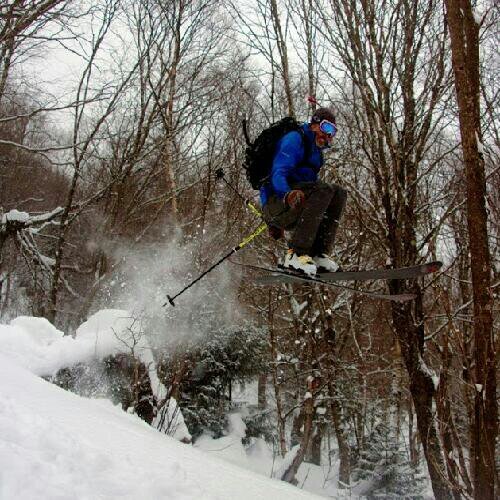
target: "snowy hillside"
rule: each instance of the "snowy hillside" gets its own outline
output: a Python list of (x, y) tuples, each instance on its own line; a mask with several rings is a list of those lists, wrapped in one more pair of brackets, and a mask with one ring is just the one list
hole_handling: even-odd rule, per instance
[[(1, 500), (122, 498), (135, 499), (287, 499), (312, 498), (316, 496), (287, 484), (243, 469), (161, 434), (133, 415), (129, 415), (105, 400), (86, 399), (61, 389), (38, 377), (33, 372), (55, 367), (57, 360), (48, 360), (48, 352), (56, 353), (63, 361), (75, 349), (66, 347), (65, 355), (61, 346), (77, 344), (67, 336), (54, 341), (54, 329), (47, 321), (24, 318), (9, 326), (0, 326), (0, 496)], [(39, 348), (26, 332), (34, 324), (38, 324)]]

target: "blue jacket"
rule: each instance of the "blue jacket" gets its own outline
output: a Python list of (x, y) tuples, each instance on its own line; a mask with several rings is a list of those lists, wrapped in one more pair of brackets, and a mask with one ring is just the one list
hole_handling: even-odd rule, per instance
[[(301, 126), (305, 133), (305, 138), (297, 131), (293, 131), (286, 134), (278, 141), (274, 158), (269, 182), (263, 185), (260, 190), (260, 196), (262, 207), (266, 204), (272, 193), (282, 198), (291, 190), (289, 183), (300, 182), (314, 182), (318, 180), (318, 173), (323, 163), (323, 158), (320, 149), (316, 146), (314, 133), (307, 122)], [(303, 144), (304, 139), (309, 142), (309, 154), (307, 158), (304, 157), (306, 151)]]

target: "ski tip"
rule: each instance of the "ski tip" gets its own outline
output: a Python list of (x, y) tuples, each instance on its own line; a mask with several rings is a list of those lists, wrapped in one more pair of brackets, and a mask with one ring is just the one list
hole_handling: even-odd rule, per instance
[(427, 264), (426, 263), (425, 269), (427, 273), (432, 273), (436, 272), (442, 267), (443, 263), (440, 261), (435, 261)]

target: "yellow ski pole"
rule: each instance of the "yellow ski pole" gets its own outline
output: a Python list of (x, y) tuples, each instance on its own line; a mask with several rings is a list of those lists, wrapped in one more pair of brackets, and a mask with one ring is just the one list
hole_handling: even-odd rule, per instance
[[(175, 299), (213, 270), (215, 268), (249, 243), (268, 228), (267, 223), (262, 222), (253, 233), (246, 237), (241, 242), (204, 272), (186, 286), (174, 296), (167, 295), (168, 301), (163, 304), (163, 308), (168, 303), (175, 307)], [(243, 199), (245, 203), (253, 213), (262, 219), (262, 213), (248, 200), (242, 197), (240, 193), (230, 184), (227, 181), (224, 177), (224, 172), (221, 168), (216, 171), (216, 179), (222, 179), (239, 197)]]
[(173, 306), (175, 306), (174, 300), (209, 273), (215, 268), (253, 240), (257, 236), (267, 229), (267, 223), (261, 223), (254, 232), (245, 238), (236, 246), (229, 252), (194, 280), (183, 288), (183, 289), (174, 296), (167, 295), (168, 301), (163, 304), (163, 307), (169, 303)]

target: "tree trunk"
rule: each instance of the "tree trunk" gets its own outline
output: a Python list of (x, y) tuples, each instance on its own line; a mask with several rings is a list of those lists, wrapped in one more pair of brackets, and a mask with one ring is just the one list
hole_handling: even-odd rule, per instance
[[(451, 407), (449, 385), (448, 381), (452, 368), (452, 351), (449, 346), (449, 339), (454, 338), (460, 339), (460, 332), (453, 327), (453, 322), (451, 312), (451, 304), (449, 293), (443, 290), (443, 294), (444, 298), (443, 302), (449, 325), (449, 331), (443, 336), (441, 349), (442, 363), (443, 367), (440, 376), (437, 400), (437, 407), (441, 433), (448, 469), (448, 475), (450, 483), (454, 485), (454, 494), (456, 498), (461, 497), (459, 493), (460, 488), (459, 475), (462, 480), (468, 496), (472, 496), (473, 490), (462, 449), (462, 443), (459, 437)], [(471, 421), (472, 412), (467, 408), (470, 423)], [(463, 366), (466, 366), (466, 360), (462, 360)], [(459, 457), (457, 465), (455, 456)]]
[[(312, 2), (312, 0), (301, 0), (302, 14), (302, 19), (305, 38), (306, 42), (307, 59), (308, 91), (310, 96), (314, 97), (316, 93), (316, 86), (314, 68), (315, 53), (314, 46), (315, 25), (312, 17), (314, 12)], [(317, 108), (315, 103), (311, 103), (313, 111)]]
[(289, 482), (295, 485), (297, 484), (296, 474), (305, 457), (310, 441), (312, 435), (312, 431), (314, 414), (314, 400), (312, 395), (306, 399), (303, 404), (303, 412), (304, 416), (303, 433), (299, 448), (289, 467), (284, 472), (281, 477), (281, 480)]
[(469, 237), (473, 299), (474, 321), (475, 361), (474, 384), (476, 389), (474, 401), (474, 416), (472, 437), (474, 498), (484, 500), (494, 499), (496, 474), (495, 465), (495, 444), (498, 431), (498, 403), (496, 397), (496, 359), (492, 323), (493, 296), (490, 286), (491, 274), (490, 254), (488, 245), (487, 216), (485, 203), (486, 189), (484, 162), (480, 151), (481, 143), (480, 115), (479, 42), (479, 27), (474, 18), (470, 0), (445, 0), (447, 18), (451, 43), (453, 65), (466, 177), (467, 203), (467, 222)]
[[(423, 317), (421, 307), (421, 296), (417, 287), (417, 297), (414, 311), (411, 304), (401, 304), (393, 303), (392, 308), (392, 316), (396, 333), (401, 347), (401, 353), (409, 376), (411, 393), (417, 418), (417, 426), (421, 440), (424, 453), (426, 459), (435, 497), (440, 500), (452, 500), (452, 494), (446, 480), (446, 470), (433, 407), (433, 402), (435, 395), (435, 388), (432, 374), (425, 364), (422, 358), (423, 350)], [(399, 289), (399, 285), (392, 281), (390, 287), (393, 294), (395, 289)]]
[(312, 437), (308, 456), (308, 460), (312, 463), (319, 466), (321, 465), (321, 452), (323, 437), (326, 431), (327, 427), (326, 422), (320, 422), (316, 424), (315, 432)]
[(76, 162), (71, 184), (67, 197), (64, 211), (61, 217), (59, 231), (55, 248), (55, 262), (53, 268), (53, 275), (49, 293), (49, 299), (45, 316), (48, 321), (55, 325), (57, 313), (57, 304), (61, 278), (64, 253), (66, 245), (66, 241), (70, 227), (70, 223), (69, 219), (71, 210), (76, 193), (77, 186), (80, 176), (80, 161)]
[(267, 384), (267, 375), (266, 373), (259, 375), (258, 382), (258, 406), (259, 410), (263, 410), (267, 408), (266, 386)]
[(291, 86), (289, 68), (287, 48), (286, 43), (281, 26), (278, 10), (277, 1), (275, 0), (271, 0), (271, 15), (277, 40), (278, 47), (278, 51), (280, 55), (281, 63), (281, 69), (288, 108), (288, 112), (289, 116), (295, 116), (292, 91)]
[(455, 500), (460, 500), (461, 496), (460, 492), (459, 475), (458, 465), (455, 461), (454, 446), (452, 434), (453, 417), (451, 410), (449, 397), (447, 393), (448, 379), (448, 372), (450, 369), (450, 360), (448, 342), (448, 338), (445, 334), (444, 343), (442, 347), (442, 359), (443, 367), (440, 374), (439, 383), (436, 399), (436, 405), (438, 417), (440, 435), (443, 445), (448, 475), (448, 480), (452, 486)]
[(339, 471), (338, 484), (339, 488), (344, 488), (350, 485), (350, 449), (347, 438), (347, 433), (344, 429), (341, 416), (341, 409), (335, 395), (335, 389), (333, 383), (329, 381), (328, 386), (329, 397), (331, 398), (330, 405), (330, 409), (339, 451)]
[(408, 413), (409, 431), (409, 447), (410, 459), (411, 463), (414, 468), (418, 465), (419, 459), (418, 447), (417, 443), (418, 433), (414, 432), (413, 425), (414, 427), (414, 420), (413, 403), (410, 397), (410, 401), (408, 403), (409, 409)]
[(291, 448), (299, 444), (303, 438), (303, 433), (302, 429), (304, 424), (305, 417), (303, 408), (301, 408), (299, 413), (293, 416), (292, 426), (290, 438), (290, 442)]
[(168, 70), (168, 89), (167, 100), (165, 104), (165, 111), (161, 114), (164, 130), (164, 137), (161, 152), (161, 160), (165, 175), (166, 186), (165, 199), (170, 198), (170, 211), (167, 215), (174, 226), (178, 221), (178, 203), (176, 191), (177, 187), (174, 168), (176, 159), (175, 148), (174, 109), (174, 101), (176, 97), (176, 90), (178, 69), (181, 59), (182, 31), (186, 6), (184, 0), (178, 0), (175, 4), (174, 10), (175, 14), (171, 27), (172, 30), (170, 43), (173, 48), (173, 54), (170, 67)]
[(272, 291), (269, 289), (268, 298), (268, 323), (270, 339), (271, 357), (273, 361), (272, 366), (272, 378), (275, 396), (276, 404), (277, 417), (278, 433), (280, 445), (280, 452), (282, 457), (284, 457), (287, 451), (285, 434), (285, 420), (283, 412), (280, 386), (279, 384), (277, 371), (278, 369), (276, 364), (277, 354), (276, 341), (274, 335), (272, 301)]

